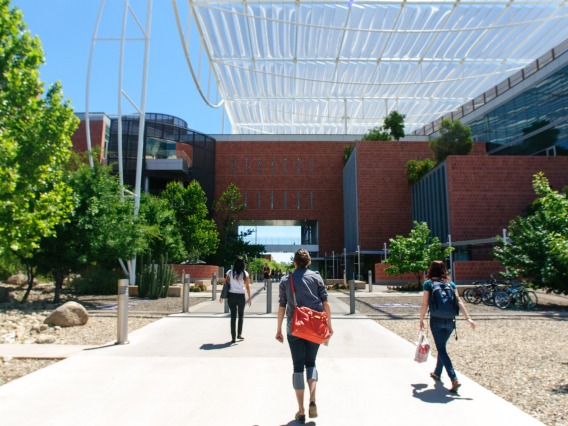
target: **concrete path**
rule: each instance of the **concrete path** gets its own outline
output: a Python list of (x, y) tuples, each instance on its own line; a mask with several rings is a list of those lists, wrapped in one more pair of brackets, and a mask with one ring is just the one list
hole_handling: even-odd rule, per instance
[[(1, 426), (48, 425), (213, 425), (274, 426), (295, 424), (296, 403), (291, 383), (292, 365), (288, 346), (275, 341), (277, 304), (275, 284), (271, 314), (266, 314), (266, 294), (256, 283), (253, 288), (258, 293), (251, 308), (247, 307), (243, 333), (246, 340), (230, 345), (229, 321), (221, 303), (207, 300), (190, 308), (190, 313), (168, 316), (129, 334), (129, 344), (105, 346), (73, 353), (69, 358), (0, 387), (0, 422)], [(349, 306), (331, 295), (335, 334), (328, 347), (321, 345), (318, 357), (319, 381), (317, 395), (319, 418), (306, 420), (309, 425), (449, 425), (454, 426), (510, 424), (519, 425), (537, 425), (541, 423), (460, 373), (462, 388), (459, 395), (452, 395), (441, 385), (435, 386), (428, 374), (433, 369), (434, 359), (422, 365), (413, 362), (414, 346), (365, 316), (349, 314)]]

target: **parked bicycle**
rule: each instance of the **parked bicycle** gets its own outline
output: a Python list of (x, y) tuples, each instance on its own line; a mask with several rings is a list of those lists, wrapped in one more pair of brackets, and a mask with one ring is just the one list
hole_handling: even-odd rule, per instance
[(486, 283), (486, 288), (482, 292), (481, 296), (481, 300), (485, 305), (490, 306), (495, 306), (495, 296), (498, 292), (503, 290), (507, 284), (503, 281), (499, 281), (490, 273), (490, 279)]
[(478, 304), (482, 302), (482, 293), (488, 288), (489, 284), (477, 281), (471, 283), (476, 287), (471, 287), (464, 290), (463, 294), (463, 298), (468, 302), (474, 304)]
[(538, 302), (537, 294), (531, 290), (527, 290), (523, 284), (519, 283), (513, 283), (508, 289), (499, 291), (495, 294), (494, 298), (496, 306), (502, 309), (506, 309), (510, 306), (518, 306), (521, 308), (529, 310), (535, 308)]

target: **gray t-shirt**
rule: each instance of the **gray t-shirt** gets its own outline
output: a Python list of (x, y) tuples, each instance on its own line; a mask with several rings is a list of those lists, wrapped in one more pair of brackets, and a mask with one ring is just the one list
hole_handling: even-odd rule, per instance
[[(328, 297), (327, 291), (323, 281), (320, 275), (308, 269), (296, 269), (293, 273), (293, 282), (298, 306), (305, 306), (317, 311), (323, 312), (323, 302), (327, 301)], [(285, 276), (281, 281), (279, 287), (279, 307), (286, 307), (286, 316), (290, 319), (292, 318), (294, 309), (294, 302), (289, 276)]]

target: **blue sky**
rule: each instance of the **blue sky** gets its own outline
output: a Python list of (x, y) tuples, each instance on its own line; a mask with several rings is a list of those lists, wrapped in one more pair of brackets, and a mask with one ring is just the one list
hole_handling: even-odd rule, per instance
[[(62, 84), (65, 96), (71, 100), (76, 112), (85, 112), (87, 71), (91, 43), (101, 0), (12, 0), (11, 5), (23, 10), (25, 21), (30, 31), (41, 39), (47, 64), (41, 68), (41, 78), (48, 85), (60, 80)], [(186, 63), (179, 38), (172, 6), (170, 1), (154, 1), (147, 87), (147, 112), (171, 114), (187, 121), (190, 128), (207, 134), (218, 134), (223, 132), (222, 110), (211, 108), (201, 99)], [(91, 112), (117, 113), (118, 108), (118, 72), (119, 42), (97, 41), (94, 49), (89, 108)], [(138, 102), (141, 84), (141, 50), (142, 42), (127, 42), (124, 67), (125, 86), (131, 98)], [(123, 1), (106, 1), (98, 37), (116, 37), (120, 36)], [(123, 99), (123, 113), (129, 113), (135, 110)], [(135, 35), (134, 21), (129, 19), (129, 34)], [(194, 48), (192, 55), (195, 66), (198, 61), (198, 49)], [(224, 133), (230, 133), (230, 122), (225, 118)], [(133, 8), (143, 20), (146, 14), (138, 9)], [(178, 3), (181, 15), (183, 5), (183, 1)], [(211, 98), (215, 99), (215, 91), (211, 89)], [(146, 6), (145, 1), (132, 2)], [(192, 48), (198, 44), (191, 43)]]
[[(28, 29), (42, 41), (46, 63), (41, 69), (41, 79), (48, 85), (60, 80), (66, 98), (70, 99), (76, 112), (84, 112), (86, 108), (86, 88), (89, 53), (101, 0), (12, 0), (11, 5), (22, 10)], [(200, 97), (185, 61), (176, 26), (172, 4), (168, 1), (154, 1), (147, 87), (147, 112), (165, 113), (184, 119), (191, 129), (210, 134), (223, 134), (222, 110), (209, 107)], [(89, 111), (94, 112), (116, 113), (118, 109), (118, 70), (119, 46), (118, 42), (97, 41), (94, 49), (90, 94)], [(130, 97), (134, 98), (141, 86), (141, 63), (135, 59), (142, 57), (139, 50), (142, 42), (128, 42), (124, 69), (125, 85)], [(120, 36), (123, 1), (110, 0), (106, 2), (98, 34), (99, 39)], [(285, 227), (263, 227), (258, 232), (258, 238), (276, 238), (289, 237), (292, 231)], [(288, 261), (292, 253), (273, 253), (276, 261)], [(135, 112), (123, 98), (123, 113)], [(230, 133), (230, 123), (225, 117), (223, 133)], [(194, 65), (198, 64), (198, 53), (192, 51)], [(181, 16), (181, 7), (184, 2), (178, 2)], [(145, 17), (145, 13), (138, 12), (140, 17)], [(145, 1), (133, 2), (145, 5)]]

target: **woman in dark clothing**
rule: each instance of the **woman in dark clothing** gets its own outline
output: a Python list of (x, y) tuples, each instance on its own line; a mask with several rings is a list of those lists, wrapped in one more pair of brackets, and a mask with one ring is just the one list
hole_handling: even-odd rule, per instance
[[(459, 382), (446, 348), (446, 344), (453, 331), (455, 330), (455, 318), (438, 318), (430, 312), (430, 327), (438, 353), (436, 366), (434, 371), (429, 375), (436, 381), (441, 382), (441, 378), (442, 370), (445, 369), (452, 383), (450, 392), (457, 393), (458, 389), (461, 385)], [(420, 315), (420, 330), (425, 331), (424, 317), (429, 306), (433, 288), (436, 283), (445, 283), (450, 285), (451, 289), (454, 293), (460, 310), (465, 317), (472, 329), (475, 329), (475, 324), (468, 313), (458, 294), (456, 285), (451, 281), (446, 267), (444, 261), (433, 261), (430, 265), (426, 276), (428, 279), (424, 282), (423, 289), (423, 297)]]
[[(316, 357), (320, 345), (291, 335), (290, 326), (294, 310), (293, 297), (290, 282), (290, 276), (282, 278), (279, 289), (279, 306), (276, 339), (283, 344), (282, 324), (286, 313), (287, 318), (286, 325), (286, 332), (293, 363), (293, 384), (298, 404), (298, 411), (295, 418), (299, 423), (305, 423), (304, 394), (305, 385), (304, 380), (304, 369), (305, 367), (310, 396), (309, 401), (309, 418), (317, 418), (316, 393), (316, 385), (318, 378), (318, 373), (316, 367)], [(294, 260), (295, 269), (292, 275), (296, 298), (298, 306), (306, 306), (310, 308), (327, 314), (329, 331), (333, 333), (330, 308), (327, 299), (327, 290), (320, 275), (307, 269), (311, 262), (310, 254), (305, 249), (300, 249), (295, 253)]]
[[(245, 289), (248, 296), (248, 305), (251, 306), (250, 282), (248, 273), (245, 269), (245, 262), (241, 259), (237, 259), (234, 264), (233, 269), (228, 271), (226, 275), (226, 282), (230, 283), (230, 287), (228, 295), (228, 304), (230, 311), (231, 320), (230, 325), (232, 339), (232, 343), (236, 343), (236, 339), (244, 340), (242, 333), (244, 317), (245, 299)], [(237, 313), (238, 315), (238, 331), (236, 325)], [(220, 299), (221, 304), (224, 299)]]

